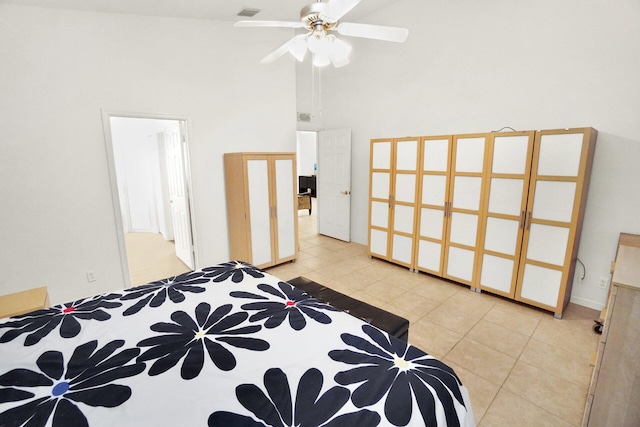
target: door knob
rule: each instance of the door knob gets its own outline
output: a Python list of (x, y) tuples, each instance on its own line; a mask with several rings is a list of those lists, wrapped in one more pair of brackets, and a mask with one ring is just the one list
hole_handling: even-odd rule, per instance
[(341, 191), (341, 193), (345, 195), (349, 195), (350, 193), (351, 192), (347, 190), (345, 191)]

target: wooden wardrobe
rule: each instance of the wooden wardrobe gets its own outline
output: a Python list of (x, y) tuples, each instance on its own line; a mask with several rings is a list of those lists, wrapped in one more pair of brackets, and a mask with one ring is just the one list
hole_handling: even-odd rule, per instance
[(230, 258), (247, 262), (259, 268), (264, 268), (296, 259), (298, 251), (298, 236), (296, 174), (296, 160), (295, 153), (225, 153), (224, 158), (228, 229), (229, 235)]
[(371, 141), (369, 222), (369, 255), (465, 284), (476, 290), (485, 290), (552, 311), (559, 318), (569, 300), (597, 132), (591, 128), (430, 136), (407, 138), (375, 139)]

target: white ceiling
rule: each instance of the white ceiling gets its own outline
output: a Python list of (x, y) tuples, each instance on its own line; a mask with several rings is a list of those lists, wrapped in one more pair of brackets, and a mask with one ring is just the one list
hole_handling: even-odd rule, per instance
[[(244, 19), (267, 20), (281, 20), (298, 21), (300, 9), (314, 1), (312, 0), (0, 0), (1, 3), (41, 7), (66, 9), (101, 12), (173, 17), (233, 21)], [(357, 6), (344, 17), (344, 21), (357, 21), (369, 14), (394, 2), (396, 0), (362, 0)], [(253, 18), (238, 17), (237, 13), (244, 8), (254, 8), (262, 10)]]

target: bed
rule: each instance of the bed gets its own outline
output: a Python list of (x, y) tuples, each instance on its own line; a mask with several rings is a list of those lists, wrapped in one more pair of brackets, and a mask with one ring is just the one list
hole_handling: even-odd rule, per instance
[(421, 350), (319, 300), (265, 272), (239, 261), (231, 261), (122, 291), (100, 295), (6, 319), (0, 319), (0, 426), (294, 426), (471, 426), (475, 425), (467, 391), (451, 368)]

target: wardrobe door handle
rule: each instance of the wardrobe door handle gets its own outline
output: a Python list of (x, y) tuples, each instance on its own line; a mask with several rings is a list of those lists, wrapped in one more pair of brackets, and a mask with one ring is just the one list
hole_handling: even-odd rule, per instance
[(527, 214), (526, 223), (526, 230), (529, 230), (531, 226), (531, 219), (532, 213), (530, 210)]
[(521, 212), (519, 224), (519, 228), (524, 229), (525, 212), (523, 209)]

